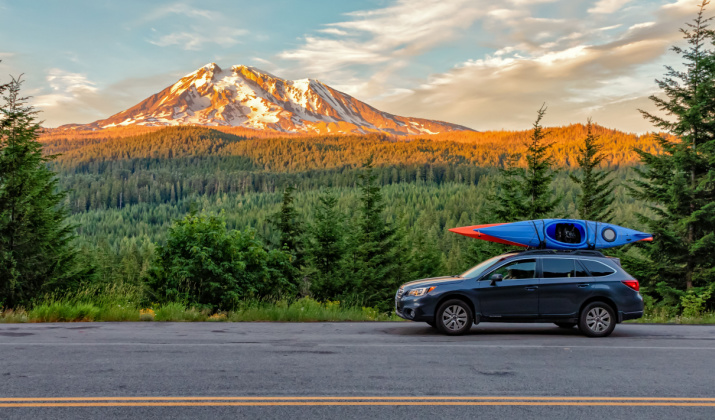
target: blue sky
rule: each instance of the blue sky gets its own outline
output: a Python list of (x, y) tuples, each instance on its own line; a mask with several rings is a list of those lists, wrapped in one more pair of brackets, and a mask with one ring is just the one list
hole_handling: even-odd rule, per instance
[(637, 108), (653, 109), (646, 97), (657, 92), (654, 79), (663, 76), (663, 64), (679, 65), (679, 58), (667, 49), (680, 41), (679, 27), (694, 17), (699, 2), (690, 0), (454, 0), (276, 1), (160, 1), (0, 0), (0, 81), (24, 72), (25, 88), (48, 126), (90, 122), (126, 109), (210, 61), (225, 67), (237, 64), (251, 65), (288, 79), (315, 78), (389, 113), (443, 120), (482, 130), (528, 128), (542, 102), (549, 107), (544, 124), (562, 125), (592, 118), (599, 124), (627, 131), (644, 132), (652, 128), (638, 113)]

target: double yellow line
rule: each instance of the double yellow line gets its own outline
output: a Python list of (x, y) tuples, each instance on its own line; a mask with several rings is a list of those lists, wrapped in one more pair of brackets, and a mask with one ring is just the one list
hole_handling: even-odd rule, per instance
[(252, 396), (229, 397), (211, 396), (195, 397), (75, 397), (53, 398), (0, 398), (0, 408), (47, 407), (183, 407), (258, 406), (599, 406), (698, 407), (715, 407), (715, 398), (621, 397), (549, 397), (527, 396), (379, 396), (372, 397), (340, 396), (268, 396), (264, 397)]

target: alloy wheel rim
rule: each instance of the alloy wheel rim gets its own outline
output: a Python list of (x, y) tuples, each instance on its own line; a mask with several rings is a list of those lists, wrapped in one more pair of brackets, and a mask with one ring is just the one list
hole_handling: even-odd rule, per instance
[(599, 333), (604, 331), (608, 329), (611, 324), (611, 316), (609, 312), (602, 307), (596, 307), (587, 312), (586, 322), (589, 329), (594, 332)]
[(448, 329), (452, 331), (456, 331), (462, 329), (466, 325), (467, 321), (467, 312), (462, 306), (458, 305), (452, 305), (445, 309), (442, 316), (442, 322)]

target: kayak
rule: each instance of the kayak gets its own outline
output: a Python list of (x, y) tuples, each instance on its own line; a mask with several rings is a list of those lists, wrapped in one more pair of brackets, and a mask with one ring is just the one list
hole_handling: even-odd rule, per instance
[(652, 235), (650, 234), (608, 223), (573, 219), (541, 219), (508, 223), (502, 223), (468, 226), (448, 229), (452, 232), (474, 238), (507, 245), (544, 249), (565, 250), (590, 249), (602, 249), (620, 246), (640, 241), (652, 241)]

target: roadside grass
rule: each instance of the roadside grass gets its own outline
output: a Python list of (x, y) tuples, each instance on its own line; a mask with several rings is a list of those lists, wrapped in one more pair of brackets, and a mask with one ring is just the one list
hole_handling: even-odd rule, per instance
[(672, 310), (664, 308), (656, 308), (651, 311), (646, 311), (643, 317), (635, 320), (625, 321), (628, 323), (651, 323), (674, 324), (715, 324), (715, 312), (704, 312), (697, 316), (692, 316), (674, 315)]
[[(374, 308), (362, 306), (358, 304), (334, 301), (320, 302), (307, 297), (291, 301), (283, 300), (271, 301), (249, 300), (240, 302), (233, 311), (214, 313), (210, 310), (192, 307), (180, 302), (173, 302), (164, 304), (142, 305), (142, 290), (136, 286), (126, 285), (111, 285), (107, 286), (91, 286), (73, 294), (55, 295), (48, 295), (28, 309), (21, 308), (0, 310), (0, 323), (49, 322), (119, 322), (126, 321), (171, 322), (317, 322), (356, 321), (403, 321), (392, 312), (381, 312)], [(701, 324), (715, 324), (715, 312), (702, 312), (697, 316), (688, 316), (676, 315), (674, 308), (652, 307), (647, 309), (643, 318), (626, 322), (633, 323)]]
[(145, 307), (141, 305), (141, 290), (132, 286), (117, 286), (92, 287), (73, 294), (57, 295), (48, 295), (29, 309), (14, 309), (0, 310), (0, 323), (47, 322), (111, 322), (132, 321), (185, 322), (317, 322), (344, 321), (396, 321), (402, 319), (391, 313), (381, 312), (374, 308), (345, 304), (336, 301), (320, 302), (307, 297), (293, 301), (280, 300), (276, 301), (261, 301), (253, 300), (241, 302), (234, 311), (212, 313), (210, 310), (190, 307), (180, 302), (173, 302), (160, 305), (156, 304)]

